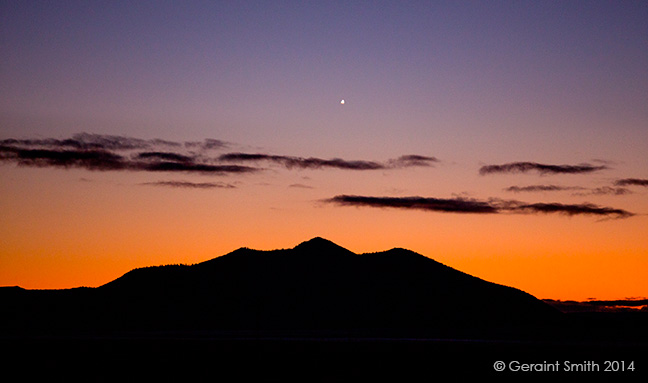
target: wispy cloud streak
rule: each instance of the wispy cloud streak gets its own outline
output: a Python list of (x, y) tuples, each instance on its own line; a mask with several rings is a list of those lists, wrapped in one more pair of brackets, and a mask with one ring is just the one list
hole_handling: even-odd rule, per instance
[(5, 145), (17, 146), (35, 148), (33, 147), (63, 148), (82, 150), (109, 150), (113, 151), (142, 149), (165, 146), (170, 147), (178, 147), (182, 144), (174, 142), (157, 139), (147, 140), (121, 136), (92, 134), (86, 133), (74, 134), (71, 138), (63, 139), (48, 138), (44, 139), (7, 139), (0, 141), (0, 144)]
[(412, 209), (443, 212), (464, 213), (497, 213), (499, 209), (486, 202), (461, 198), (446, 199), (434, 198), (427, 198), (418, 196), (410, 197), (380, 197), (347, 195), (338, 195), (326, 201), (341, 205), (354, 206), (387, 207), (405, 209)]
[(387, 161), (387, 166), (392, 168), (411, 167), (425, 167), (430, 166), (440, 161), (435, 157), (426, 156), (418, 155), (404, 155), (395, 159), (391, 159)]
[(530, 162), (515, 162), (499, 165), (487, 165), (480, 168), (479, 173), (483, 175), (502, 173), (526, 173), (534, 171), (544, 175), (545, 174), (580, 174), (589, 173), (601, 170), (607, 169), (607, 166), (594, 166), (589, 164), (573, 165), (553, 165)]
[(598, 195), (617, 195), (615, 196), (631, 194), (633, 192), (626, 188), (622, 187), (614, 187), (604, 186), (606, 187), (600, 187), (591, 189), (588, 191), (575, 193), (573, 194), (579, 196)]
[(81, 150), (97, 150), (118, 151), (141, 150), (161, 148), (180, 149), (184, 147), (194, 150), (209, 150), (220, 149), (228, 147), (227, 143), (223, 141), (214, 139), (206, 139), (202, 141), (197, 141), (177, 142), (159, 139), (142, 139), (124, 136), (108, 135), (85, 133), (74, 134), (71, 138), (61, 139), (54, 138), (36, 139), (16, 139), (12, 138), (8, 139), (0, 140), (0, 145), (13, 146), (28, 148), (72, 149)]
[(0, 160), (15, 163), (22, 166), (45, 167), (74, 168), (84, 168), (90, 170), (122, 170), (128, 167), (128, 163), (123, 156), (108, 151), (95, 149), (91, 150), (65, 150), (43, 149), (25, 149), (2, 145), (0, 148)]
[(339, 195), (324, 201), (345, 206), (409, 209), (451, 213), (495, 214), (506, 213), (516, 213), (520, 214), (539, 213), (549, 214), (554, 213), (571, 216), (578, 215), (590, 215), (617, 218), (627, 218), (634, 215), (628, 211), (590, 204), (532, 203), (528, 203), (512, 200), (491, 199), (486, 201), (482, 201), (474, 199), (460, 198), (443, 199), (437, 198), (427, 198), (418, 196), (412, 197), (380, 197), (349, 195)]
[(144, 140), (113, 136), (86, 135), (76, 136), (72, 139), (64, 140), (49, 139), (41, 140), (21, 140), (9, 139), (0, 141), (0, 161), (14, 163), (20, 166), (65, 168), (65, 169), (76, 168), (97, 171), (115, 171), (119, 170), (159, 172), (189, 172), (209, 174), (250, 173), (261, 169), (239, 165), (209, 163), (192, 156), (170, 151), (148, 151), (137, 153), (129, 157), (123, 151), (159, 148), (158, 144), (167, 147), (181, 147), (182, 145), (161, 140)]
[(179, 188), (202, 189), (222, 188), (231, 189), (236, 187), (230, 184), (224, 183), (202, 182), (198, 183), (194, 182), (182, 181), (159, 181), (155, 182), (151, 182), (143, 183), (140, 185), (157, 186)]
[(209, 174), (236, 174), (256, 172), (260, 170), (256, 168), (237, 165), (215, 165), (199, 163), (176, 162), (166, 161), (160, 161), (162, 162), (142, 163), (134, 163), (130, 164), (129, 170), (141, 170), (153, 172), (189, 172)]
[(212, 139), (207, 139), (201, 142), (175, 142), (157, 139), (149, 140), (118, 136), (81, 133), (66, 139), (47, 138), (43, 139), (10, 139), (0, 140), (0, 161), (11, 162), (24, 166), (71, 168), (84, 168), (90, 170), (113, 170), (185, 172), (193, 172), (217, 174), (254, 172), (261, 169), (244, 164), (264, 161), (280, 165), (288, 169), (318, 169), (373, 170), (431, 166), (438, 161), (435, 157), (416, 155), (406, 155), (383, 162), (360, 160), (347, 160), (339, 158), (327, 159), (256, 153), (229, 153), (211, 158), (206, 151), (225, 148), (229, 145), (223, 141)]
[(625, 179), (616, 180), (615, 185), (620, 186), (641, 186), (648, 187), (648, 179), (627, 178)]
[(511, 186), (503, 190), (505, 191), (517, 193), (528, 192), (543, 192), (566, 191), (577, 191), (571, 194), (577, 196), (602, 195), (622, 195), (633, 194), (629, 189), (622, 187), (611, 187), (607, 186), (589, 189), (584, 187), (576, 186), (539, 185), (531, 185), (529, 186)]
[(622, 218), (626, 218), (634, 215), (634, 214), (624, 210), (607, 207), (603, 207), (593, 204), (586, 203), (584, 204), (572, 204), (550, 203), (533, 203), (531, 204), (521, 204), (511, 209), (512, 212), (518, 212), (541, 213), (547, 214), (552, 213), (557, 213), (570, 216), (579, 215), (590, 215), (611, 217)]
[(314, 189), (313, 187), (308, 185), (297, 183), (294, 184), (291, 184), (287, 187), (292, 188), (310, 189)]
[(258, 153), (227, 153), (217, 158), (221, 161), (238, 163), (265, 161), (278, 164), (287, 168), (313, 169), (330, 168), (350, 170), (373, 170), (388, 169), (408, 167), (420, 167), (429, 166), (438, 161), (437, 158), (417, 155), (407, 155), (389, 160), (385, 163), (361, 160), (351, 161), (338, 158), (330, 159), (324, 159), (312, 157), (307, 158), (281, 155), (274, 155)]
[(580, 190), (585, 189), (580, 187), (574, 187), (551, 185), (532, 185), (528, 186), (511, 186), (504, 189), (505, 191), (518, 193), (525, 192), (548, 192), (557, 191), (576, 190)]
[(295, 157), (278, 155), (239, 153), (229, 153), (219, 157), (219, 161), (232, 162), (249, 162), (266, 161), (279, 164), (289, 169), (295, 168), (308, 169), (331, 168), (354, 170), (369, 170), (382, 169), (385, 167), (379, 163), (371, 161), (349, 161), (337, 158), (329, 160), (311, 157), (307, 158)]
[(176, 153), (166, 152), (143, 152), (138, 154), (134, 157), (139, 160), (160, 160), (178, 162), (190, 162), (194, 160), (193, 157), (180, 154)]

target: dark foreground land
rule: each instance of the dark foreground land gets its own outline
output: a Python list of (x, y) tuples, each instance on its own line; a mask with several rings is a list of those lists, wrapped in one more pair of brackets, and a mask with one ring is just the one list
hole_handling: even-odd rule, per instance
[(2, 377), (17, 376), (10, 381), (122, 381), (369, 382), (384, 381), (407, 382), (450, 380), (454, 377), (512, 379), (518, 381), (539, 378), (544, 381), (560, 376), (575, 380), (648, 381), (648, 311), (564, 313), (522, 291), (481, 280), (402, 248), (371, 254), (355, 254), (324, 239), (315, 238), (292, 249), (263, 252), (242, 248), (227, 255), (192, 266), (170, 266), (136, 269), (101, 287), (60, 290), (27, 290), (16, 287), (0, 288), (0, 340)]
[[(645, 317), (629, 320), (625, 318), (571, 318), (567, 328), (546, 329), (536, 334), (510, 334), (488, 339), (440, 339), (399, 337), (389, 338), (375, 338), (366, 334), (356, 338), (353, 334), (211, 333), (207, 332), (92, 334), (56, 334), (33, 336), (2, 336), (0, 347), (5, 355), (2, 361), (4, 374), (17, 373), (21, 381), (236, 381), (269, 382), (301, 381), (306, 382), (368, 382), (385, 381), (404, 382), (437, 381), (440, 377), (475, 378), (491, 378), (524, 381), (531, 379), (569, 378), (574, 380), (643, 381), (648, 377), (648, 345), (645, 327), (634, 329), (640, 333), (636, 339), (632, 338), (632, 325), (620, 328), (609, 325), (645, 322)], [(504, 371), (496, 371), (496, 362), (504, 362)]]
[[(606, 378), (611, 381), (640, 380), (646, 377), (646, 347), (641, 345), (536, 343), (519, 342), (485, 342), (461, 340), (363, 340), (335, 339), (321, 340), (305, 339), (223, 340), (203, 338), (158, 338), (57, 339), (2, 340), (2, 350), (12, 352), (4, 361), (3, 373), (17, 372), (22, 381), (46, 380), (65, 381), (172, 381), (296, 381), (319, 382), (337, 381), (344, 382), (389, 381), (407, 382), (436, 380), (442, 375), (452, 375), (460, 377), (508, 377), (523, 380), (531, 378), (571, 377), (579, 381), (589, 378)], [(554, 366), (558, 362), (560, 371), (509, 371), (512, 368), (532, 363)], [(626, 370), (634, 360), (634, 371), (603, 371), (613, 367), (605, 361), (624, 362)], [(498, 360), (507, 364), (506, 370), (502, 372), (495, 371), (494, 365)], [(581, 370), (565, 371), (565, 363), (577, 363)]]

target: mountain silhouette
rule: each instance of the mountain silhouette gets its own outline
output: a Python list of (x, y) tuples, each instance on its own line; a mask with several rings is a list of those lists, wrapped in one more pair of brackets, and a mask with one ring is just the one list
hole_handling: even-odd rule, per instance
[(484, 331), (552, 320), (561, 315), (556, 309), (520, 290), (488, 282), (461, 272), (414, 252), (399, 248), (377, 253), (356, 254), (325, 239), (316, 237), (291, 249), (264, 251), (241, 248), (230, 253), (195, 265), (176, 265), (149, 267), (136, 269), (111, 282), (97, 288), (81, 288), (62, 290), (26, 290), (18, 288), (0, 288), (0, 297), (4, 302), (1, 322), (5, 331), (73, 331), (117, 330), (138, 331), (146, 330), (281, 331), (333, 331), (405, 333), (422, 331), (439, 337), (457, 330)]
[[(100, 287), (57, 290), (28, 290), (17, 287), (0, 287), (0, 346), (7, 352), (2, 365), (28, 382), (75, 376), (79, 381), (152, 380), (211, 381), (218, 378), (235, 381), (416, 381), (422, 377), (457, 376), (482, 379), (489, 376), (500, 379), (508, 373), (493, 370), (495, 361), (592, 360), (635, 360), (640, 367), (648, 339), (645, 313), (564, 313), (520, 290), (481, 280), (401, 247), (374, 253), (357, 254), (323, 238), (314, 238), (291, 249), (262, 251), (246, 248), (194, 265), (173, 265), (138, 268)], [(508, 376), (519, 378), (519, 373), (509, 372)]]

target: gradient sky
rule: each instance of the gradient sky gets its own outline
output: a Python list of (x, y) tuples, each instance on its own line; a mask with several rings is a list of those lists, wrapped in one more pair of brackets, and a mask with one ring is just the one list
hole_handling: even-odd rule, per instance
[(539, 298), (570, 299), (648, 297), (648, 186), (648, 4), (644, 1), (343, 2), (57, 1), (2, 1), (0, 9), (0, 283), (28, 288), (59, 288), (102, 285), (139, 266), (200, 262), (244, 246), (260, 249), (287, 248), (319, 235), (359, 253), (405, 247), (480, 278), (522, 289)]

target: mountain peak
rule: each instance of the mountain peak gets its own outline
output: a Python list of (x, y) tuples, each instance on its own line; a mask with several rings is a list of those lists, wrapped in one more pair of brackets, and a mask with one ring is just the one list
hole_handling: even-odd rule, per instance
[(303, 242), (296, 246), (293, 250), (303, 252), (320, 254), (339, 253), (353, 253), (329, 240), (325, 239), (321, 237), (315, 237), (307, 241)]
[(231, 331), (317, 331), (395, 331), (450, 334), (456, 329), (505, 328), (518, 324), (544, 323), (558, 314), (556, 310), (522, 291), (484, 281), (440, 264), (419, 254), (402, 249), (358, 255), (324, 238), (315, 237), (291, 249), (259, 251), (242, 248), (226, 255), (192, 266), (163, 266), (137, 269), (97, 289), (72, 290), (52, 296), (26, 291), (0, 289), (0, 338), (8, 324), (17, 329), (33, 327), (37, 331), (66, 330), (72, 325), (91, 331), (98, 330), (136, 331), (152, 326), (153, 331)]

